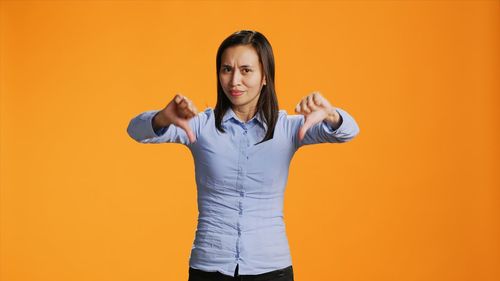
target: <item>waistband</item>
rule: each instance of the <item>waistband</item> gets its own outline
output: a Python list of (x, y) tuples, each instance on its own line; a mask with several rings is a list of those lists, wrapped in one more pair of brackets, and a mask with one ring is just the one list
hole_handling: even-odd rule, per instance
[(208, 272), (190, 267), (189, 268), (189, 274), (192, 275), (201, 276), (210, 278), (217, 277), (223, 278), (223, 280), (236, 280), (233, 278), (237, 276), (237, 280), (245, 280), (260, 281), (272, 279), (281, 277), (286, 276), (293, 276), (293, 269), (292, 265), (284, 268), (264, 273), (255, 275), (239, 275), (238, 272), (238, 265), (237, 265), (234, 277), (226, 275), (219, 272)]

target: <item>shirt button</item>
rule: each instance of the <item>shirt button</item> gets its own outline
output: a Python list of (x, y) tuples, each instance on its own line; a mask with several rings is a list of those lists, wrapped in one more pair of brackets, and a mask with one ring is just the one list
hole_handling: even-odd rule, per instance
[(240, 192), (240, 196), (243, 197), (244, 196), (244, 192)]
[(244, 131), (243, 134), (246, 135), (247, 133), (247, 131)]

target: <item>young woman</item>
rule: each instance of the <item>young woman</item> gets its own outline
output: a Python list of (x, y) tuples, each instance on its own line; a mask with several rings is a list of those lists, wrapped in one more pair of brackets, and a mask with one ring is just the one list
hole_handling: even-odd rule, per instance
[(161, 143), (172, 142), (184, 144), (189, 148), (194, 158), (199, 212), (197, 227), (189, 261), (189, 281), (226, 280), (254, 280), (293, 281), (292, 261), (283, 219), (283, 202), (290, 161), (297, 150), (304, 145), (320, 143), (340, 143), (352, 140), (360, 131), (353, 117), (344, 110), (334, 106), (318, 92), (314, 92), (303, 98), (295, 107), (296, 115), (287, 115), (286, 111), (279, 109), (275, 89), (275, 68), (273, 52), (268, 40), (258, 31), (242, 30), (231, 35), (222, 42), (216, 55), (217, 83), (217, 102), (214, 109), (209, 108), (199, 113), (190, 99), (178, 93), (163, 109), (146, 111), (133, 118), (130, 122), (126, 132), (139, 143)]

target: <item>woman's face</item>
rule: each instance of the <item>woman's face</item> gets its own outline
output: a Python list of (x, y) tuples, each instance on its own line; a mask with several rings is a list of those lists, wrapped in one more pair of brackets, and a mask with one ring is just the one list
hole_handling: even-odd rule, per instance
[(251, 45), (237, 45), (225, 49), (221, 58), (221, 68), (219, 71), (219, 80), (225, 94), (231, 102), (233, 106), (246, 110), (251, 110), (256, 107), (262, 87), (265, 83), (265, 77), (263, 77), (262, 69), (257, 52)]

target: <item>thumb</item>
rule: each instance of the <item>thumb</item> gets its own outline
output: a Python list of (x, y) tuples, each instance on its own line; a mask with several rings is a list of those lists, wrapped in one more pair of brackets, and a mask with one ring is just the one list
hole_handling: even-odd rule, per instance
[(194, 143), (196, 140), (195, 134), (193, 132), (190, 127), (188, 122), (184, 120), (180, 120), (178, 126), (183, 129), (186, 133), (190, 142), (190, 143)]
[(320, 115), (315, 112), (311, 113), (313, 114), (306, 115), (304, 116), (305, 120), (303, 125), (300, 128), (298, 133), (298, 137), (300, 142), (302, 141), (306, 134), (307, 130), (317, 123), (322, 120)]
[[(300, 127), (298, 134), (299, 143), (300, 141), (301, 143), (307, 131), (311, 126), (311, 125), (306, 122)], [(307, 122), (307, 119), (306, 120)]]

